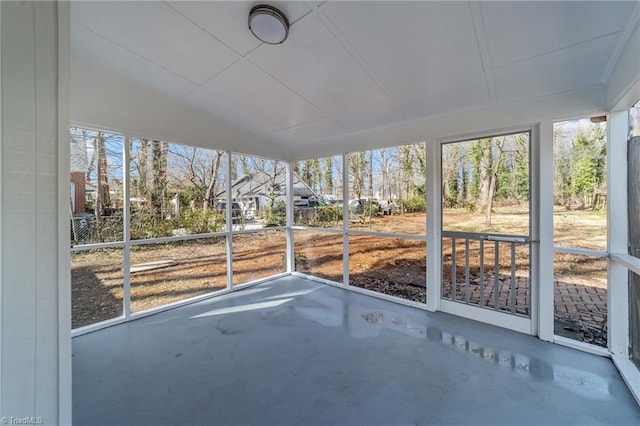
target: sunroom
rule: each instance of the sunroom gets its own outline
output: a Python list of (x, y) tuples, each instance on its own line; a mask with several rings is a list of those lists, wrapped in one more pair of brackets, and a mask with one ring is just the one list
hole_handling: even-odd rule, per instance
[(0, 7), (2, 126), (0, 173), (1, 296), (0, 413), (9, 425), (26, 419), (37, 424), (117, 424), (484, 423), (632, 423), (640, 421), (640, 9), (639, 1), (537, 2), (456, 1), (96, 2), (3, 2)]

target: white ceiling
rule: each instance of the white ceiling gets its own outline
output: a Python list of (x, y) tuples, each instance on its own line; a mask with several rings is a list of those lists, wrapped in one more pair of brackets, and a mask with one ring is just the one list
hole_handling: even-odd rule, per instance
[(256, 2), (235, 1), (231, 2), (82, 2), (72, 3), (71, 48), (74, 56), (109, 70), (255, 134), (257, 143), (273, 145), (273, 153), (293, 150), (302, 153), (306, 147), (336, 146), (335, 142), (353, 134), (476, 107), (497, 106), (606, 83), (623, 42), (639, 6), (637, 1), (476, 2), (310, 1), (268, 2), (284, 11), (292, 24), (289, 37), (281, 46), (264, 45), (252, 36), (247, 27), (247, 13)]

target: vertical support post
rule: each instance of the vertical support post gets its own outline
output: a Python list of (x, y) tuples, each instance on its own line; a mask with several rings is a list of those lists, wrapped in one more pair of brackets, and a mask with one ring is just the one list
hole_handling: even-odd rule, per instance
[(499, 241), (495, 241), (494, 250), (495, 255), (494, 264), (494, 308), (497, 312), (499, 309), (499, 296), (501, 289), (499, 277), (500, 268), (499, 253)]
[(427, 208), (427, 260), (426, 264), (427, 288), (427, 298), (426, 303), (428, 311), (436, 311), (440, 309), (440, 305), (442, 282), (442, 235), (441, 168), (441, 145), (439, 141), (425, 142), (427, 174), (426, 193), (427, 200), (426, 204)]
[(516, 313), (516, 279), (517, 281), (516, 272), (516, 247), (515, 242), (511, 242), (511, 272), (510, 281), (511, 279), (510, 286), (510, 299), (509, 301), (511, 313)]
[(485, 298), (484, 291), (485, 293), (484, 261), (484, 239), (480, 239), (479, 244), (480, 251), (479, 255), (480, 269), (480, 306), (484, 308), (485, 302)]
[[(531, 272), (530, 291), (532, 323), (537, 321), (539, 338), (546, 341), (553, 341), (554, 337), (554, 245), (553, 222), (553, 123), (550, 119), (539, 123), (537, 134), (533, 134), (532, 152), (536, 152), (536, 146), (540, 146), (537, 156), (539, 164), (537, 168), (533, 166), (536, 156), (532, 158), (532, 172), (537, 174), (537, 179), (532, 179), (531, 193), (538, 198), (538, 220), (531, 220), (538, 223), (538, 236), (532, 228), (532, 240), (538, 240), (537, 281), (533, 275), (537, 265), (532, 263)], [(535, 251), (535, 243), (531, 243), (531, 252)], [(534, 192), (534, 184), (538, 182)]]
[[(72, 367), (71, 322), (71, 288), (69, 239), (70, 233), (68, 215), (68, 206), (70, 195), (64, 188), (68, 188), (68, 175), (64, 172), (70, 170), (70, 147), (69, 143), (70, 127), (70, 8), (69, 2), (56, 2), (57, 11), (58, 53), (57, 60), (58, 74), (57, 101), (58, 113), (57, 117), (58, 131), (58, 230), (58, 333), (58, 420), (58, 424), (72, 424)], [(0, 112), (0, 124), (3, 117)], [(0, 259), (4, 258), (0, 252)]]
[[(607, 172), (608, 179), (607, 186), (607, 206), (608, 252), (627, 254), (628, 250), (628, 197), (627, 166), (627, 150), (628, 128), (629, 124), (627, 111), (610, 112), (608, 119)], [(629, 357), (629, 310), (628, 289), (629, 277), (627, 268), (608, 259), (608, 336), (609, 348), (613, 355)]]
[(343, 195), (342, 193), (343, 201), (343, 285), (349, 286), (349, 236), (348, 232), (349, 220), (349, 171), (348, 154), (343, 154), (342, 157), (343, 179)]
[(287, 268), (286, 272), (290, 274), (295, 271), (295, 244), (293, 227), (293, 168), (291, 162), (286, 162), (286, 232)]
[(529, 270), (529, 275), (526, 292), (528, 314), (531, 319), (531, 326), (530, 333), (533, 335), (538, 335), (539, 326), (538, 315), (538, 297), (540, 281), (540, 246), (539, 242), (540, 238), (540, 205), (544, 190), (541, 188), (548, 188), (549, 194), (544, 193), (545, 198), (551, 196), (551, 203), (553, 203), (553, 163), (551, 166), (551, 171), (546, 178), (551, 181), (551, 187), (546, 187), (541, 185), (541, 159), (540, 132), (540, 125), (532, 127), (529, 137), (529, 149), (530, 155), (529, 162), (530, 208), (529, 251), (529, 257), (530, 261)]
[[(425, 190), (424, 199), (425, 197), (425, 233), (427, 233), (429, 225), (428, 220), (428, 195), (426, 189), (429, 185), (430, 179), (428, 175), (429, 166), (429, 154), (426, 141), (424, 141), (422, 146), (424, 158), (425, 158), (424, 167), (425, 165), (424, 176), (424, 180), (423, 182)], [(424, 283), (425, 287), (425, 300), (423, 300), (423, 303), (427, 303), (429, 290), (428, 292), (427, 263), (427, 259), (425, 258), (425, 279)], [(424, 244), (425, 252), (425, 256), (426, 256), (430, 248), (428, 238), (425, 238)]]
[(451, 278), (452, 290), (451, 299), (455, 301), (457, 300), (457, 267), (456, 262), (457, 264), (456, 243), (456, 239), (452, 237), (451, 239), (452, 249), (452, 253), (451, 257), (452, 261), (451, 272)]
[(124, 243), (123, 252), (123, 312), (126, 319), (129, 319), (131, 314), (131, 292), (130, 269), (131, 262), (130, 257), (131, 247), (130, 220), (131, 216), (130, 207), (130, 153), (131, 139), (126, 133), (123, 137), (123, 192), (123, 239)]
[(465, 238), (465, 303), (468, 304), (470, 303), (470, 282), (469, 247), (469, 238)]
[(226, 252), (227, 256), (226, 260), (227, 266), (227, 289), (231, 289), (233, 286), (233, 244), (232, 221), (232, 184), (231, 179), (232, 157), (231, 152), (227, 151), (225, 159), (226, 161), (226, 195), (225, 199), (226, 205), (225, 217), (226, 243)]

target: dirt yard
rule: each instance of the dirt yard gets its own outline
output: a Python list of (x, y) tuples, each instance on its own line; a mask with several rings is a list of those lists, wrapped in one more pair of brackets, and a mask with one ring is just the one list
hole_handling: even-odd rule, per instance
[[(215, 238), (168, 243), (135, 246), (131, 248), (131, 312), (137, 312), (226, 288), (227, 284), (226, 243), (224, 238)], [(76, 328), (122, 315), (123, 284), (122, 259), (122, 249), (101, 249), (82, 252), (72, 253), (72, 324)], [(234, 285), (280, 273), (285, 270), (284, 256), (286, 244), (284, 233), (276, 231), (234, 236)]]
[[(225, 238), (219, 238), (131, 247), (131, 312), (137, 312), (225, 288), (227, 284)], [(372, 236), (350, 235), (349, 240), (349, 284), (423, 303), (426, 299), (426, 242), (421, 240)], [(79, 327), (122, 315), (123, 292), (122, 248), (72, 253), (73, 328)], [(263, 231), (255, 234), (234, 236), (233, 280), (235, 285), (285, 271), (286, 235), (281, 231)], [(342, 281), (343, 267), (342, 234), (314, 230), (295, 232), (296, 270), (336, 281)], [(462, 241), (456, 241), (456, 300), (479, 304), (482, 289), (484, 307), (493, 308), (495, 302), (492, 246), (485, 247), (485, 281), (481, 289), (479, 249), (472, 244), (468, 247), (469, 271), (469, 286), (465, 288), (467, 248)], [(491, 229), (484, 228), (484, 218), (463, 210), (444, 211), (444, 230), (502, 233), (528, 235), (528, 215), (521, 207), (497, 208)], [(579, 247), (598, 249), (606, 238), (604, 231), (605, 218), (590, 212), (559, 212), (556, 218), (557, 241)], [(556, 279), (566, 283), (606, 289), (606, 270), (589, 259), (571, 255), (556, 255)], [(372, 221), (350, 223), (351, 228), (403, 234), (424, 234), (426, 219), (424, 213), (376, 217)], [(513, 298), (518, 313), (527, 314), (529, 307), (527, 282), (529, 253), (525, 246), (516, 249), (517, 292)], [(556, 305), (557, 333), (580, 331), (585, 335), (587, 317), (559, 311)], [(452, 298), (453, 253), (451, 241), (445, 238), (443, 242), (443, 297)], [(499, 270), (499, 309), (510, 311), (510, 271), (503, 268)], [(510, 250), (501, 243), (500, 261), (509, 264)], [(581, 299), (568, 301), (579, 305)]]

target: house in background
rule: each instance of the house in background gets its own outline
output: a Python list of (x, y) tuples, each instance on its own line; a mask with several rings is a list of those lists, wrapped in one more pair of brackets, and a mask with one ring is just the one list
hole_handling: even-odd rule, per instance
[[(244, 217), (250, 219), (261, 217), (261, 211), (272, 207), (276, 208), (286, 202), (286, 171), (285, 167), (281, 167), (274, 171), (258, 171), (241, 177), (232, 183), (231, 188), (231, 197), (233, 202), (237, 202), (242, 210)], [(303, 181), (298, 174), (292, 171), (293, 185), (293, 200), (319, 200), (321, 197), (312, 190), (310, 186)], [(226, 191), (221, 191), (215, 198), (220, 202), (226, 202)]]
[(86, 145), (84, 140), (72, 137), (70, 140), (70, 192), (71, 211), (73, 215), (86, 213), (87, 182), (88, 161)]

